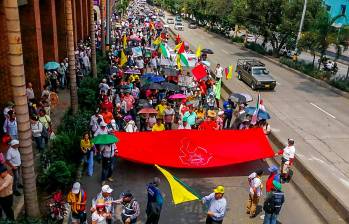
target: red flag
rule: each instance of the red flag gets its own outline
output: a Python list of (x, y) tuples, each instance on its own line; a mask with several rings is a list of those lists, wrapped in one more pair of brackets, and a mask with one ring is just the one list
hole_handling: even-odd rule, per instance
[[(119, 140), (117, 144), (118, 150), (118, 156), (124, 159), (140, 163), (149, 164), (157, 164), (161, 166), (185, 168), (203, 168), (223, 166), (266, 158), (274, 156), (274, 153), (262, 129), (250, 129), (241, 131), (233, 130), (224, 130), (220, 131), (208, 130), (199, 131), (195, 130), (177, 130), (157, 132), (136, 132), (132, 133), (120, 132), (115, 133)], [(210, 136), (214, 137), (214, 141), (208, 140)]]
[(193, 67), (192, 72), (197, 81), (198, 81), (205, 77), (206, 75), (207, 77), (207, 72), (204, 66), (205, 65), (200, 64), (198, 65), (194, 68)]

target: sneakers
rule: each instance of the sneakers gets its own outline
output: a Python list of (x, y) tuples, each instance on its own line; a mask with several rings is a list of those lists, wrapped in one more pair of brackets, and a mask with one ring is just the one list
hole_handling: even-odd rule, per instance
[(114, 180), (112, 179), (114, 178), (110, 177), (107, 179), (111, 182)]

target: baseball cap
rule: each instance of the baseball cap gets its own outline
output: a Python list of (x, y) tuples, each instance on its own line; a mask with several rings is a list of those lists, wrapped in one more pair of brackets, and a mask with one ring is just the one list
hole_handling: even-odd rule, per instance
[(19, 141), (15, 139), (13, 140), (11, 140), (10, 145), (11, 146), (13, 146), (19, 144)]
[(224, 187), (220, 185), (218, 186), (214, 189), (214, 193), (222, 193), (223, 195), (224, 191)]
[(105, 193), (110, 193), (108, 194), (112, 193), (113, 189), (109, 187), (111, 186), (108, 185), (103, 185), (102, 188), (102, 192)]
[(72, 190), (71, 190), (73, 194), (78, 194), (80, 191), (81, 186), (79, 182), (75, 182), (73, 185)]
[(276, 165), (272, 165), (272, 166), (268, 168), (269, 173), (270, 172), (274, 172), (278, 171), (278, 167)]

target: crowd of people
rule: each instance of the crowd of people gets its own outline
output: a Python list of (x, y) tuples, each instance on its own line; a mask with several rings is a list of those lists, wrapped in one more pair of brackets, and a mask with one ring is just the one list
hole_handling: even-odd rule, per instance
[[(93, 159), (101, 160), (102, 165), (101, 182), (101, 192), (92, 200), (91, 217), (87, 217), (87, 194), (79, 182), (75, 182), (66, 200), (71, 206), (72, 223), (83, 223), (89, 219), (94, 224), (114, 223), (116, 217), (115, 206), (121, 205), (123, 209), (120, 218), (125, 224), (135, 223), (139, 217), (141, 206), (130, 191), (124, 192), (116, 199), (112, 196), (113, 190), (107, 182), (113, 183), (113, 173), (117, 152), (117, 144), (93, 144), (91, 139), (103, 135), (118, 132), (158, 131), (187, 129), (210, 130), (263, 128), (265, 134), (269, 134), (271, 129), (266, 119), (254, 115), (246, 111), (248, 101), (234, 101), (232, 97), (221, 103), (216, 84), (222, 81), (224, 70), (218, 63), (212, 75), (197, 79), (186, 68), (175, 62), (164, 65), (165, 58), (160, 49), (159, 43), (169, 48), (172, 42), (168, 32), (161, 22), (143, 9), (132, 2), (125, 17), (121, 18), (114, 15), (113, 19), (121, 26), (114, 26), (111, 33), (112, 42), (107, 59), (110, 67), (99, 85), (98, 106), (91, 118), (89, 128), (81, 138), (81, 161), (88, 166), (87, 172), (89, 176), (93, 175)], [(31, 83), (27, 84), (27, 94), (31, 116), (31, 128), (38, 152), (42, 152), (49, 139), (53, 137), (51, 115), (51, 109), (58, 101), (57, 90), (69, 86), (68, 62), (65, 58), (57, 68), (46, 71), (47, 84), (38, 100), (34, 93)], [(4, 161), (10, 168), (13, 178), (4, 166), (0, 166), (0, 204), (10, 220), (14, 215), (8, 209), (10, 194), (20, 195), (20, 161), (18, 134), (13, 104), (9, 104), (4, 110), (5, 121), (3, 130), (9, 137), (10, 146)], [(278, 153), (282, 158), (282, 164), (280, 168), (273, 166), (269, 168), (270, 175), (266, 183), (267, 195), (263, 206), (265, 213), (264, 224), (274, 224), (284, 201), (284, 195), (281, 184), (289, 181), (291, 177), (290, 170), (295, 155), (294, 140), (289, 138), (289, 145)], [(222, 223), (226, 212), (227, 201), (224, 197), (224, 186), (217, 186), (212, 194), (202, 198), (202, 202), (208, 209), (206, 223), (211, 224)], [(159, 222), (163, 199), (159, 186), (160, 182), (158, 177), (147, 185), (148, 201), (146, 206), (147, 224), (155, 224)], [(263, 185), (261, 179), (262, 171), (257, 171), (248, 176), (249, 191), (246, 212), (253, 218), (256, 214), (256, 209), (263, 191)], [(78, 81), (91, 72), (89, 41), (79, 43), (76, 55)], [(210, 75), (210, 68), (205, 62), (208, 56), (202, 53), (196, 59), (195, 65), (203, 65)], [(96, 32), (97, 46), (101, 48), (100, 24)], [(189, 46), (185, 45), (185, 52), (192, 53)], [(261, 99), (259, 109), (266, 111)], [(176, 45), (183, 41), (177, 36)]]

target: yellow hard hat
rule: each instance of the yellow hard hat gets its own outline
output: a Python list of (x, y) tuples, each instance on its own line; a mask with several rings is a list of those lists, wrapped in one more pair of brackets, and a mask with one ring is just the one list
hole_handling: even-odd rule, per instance
[(214, 189), (214, 193), (219, 193), (224, 194), (224, 187), (220, 185), (218, 186)]

